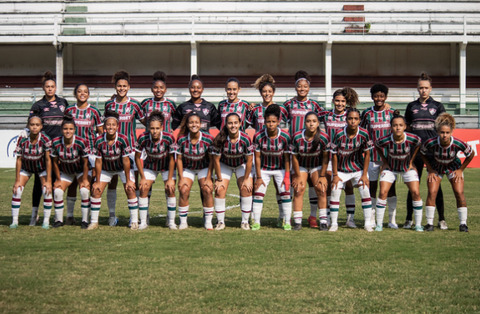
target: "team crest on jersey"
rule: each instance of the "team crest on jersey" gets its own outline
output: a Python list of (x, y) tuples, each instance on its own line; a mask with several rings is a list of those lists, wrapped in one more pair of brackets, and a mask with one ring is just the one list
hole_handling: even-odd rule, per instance
[(128, 114), (130, 113), (130, 109), (131, 109), (128, 105), (125, 109), (125, 113)]
[(406, 147), (405, 150), (406, 154), (407, 153), (410, 151), (410, 147)]
[(203, 109), (202, 110), (203, 113), (206, 117), (209, 113), (209, 109), (205, 108)]
[(263, 149), (266, 150), (268, 146), (268, 144), (267, 143), (263, 143), (262, 146)]
[(390, 115), (386, 115), (386, 120), (389, 121), (390, 121)]
[(168, 108), (165, 104), (163, 107), (163, 111), (167, 111), (168, 109)]
[(116, 149), (116, 153), (119, 154), (120, 154), (121, 150), (118, 146)]
[(238, 152), (241, 153), (243, 152), (243, 148), (241, 147), (239, 147)]
[(86, 116), (86, 119), (90, 119), (91, 115), (92, 114), (88, 113), (84, 116)]
[(62, 105), (60, 105), (59, 108), (63, 113), (65, 111), (65, 107)]
[(204, 149), (202, 148), (200, 148), (199, 151), (200, 154), (203, 154), (204, 153)]
[(281, 143), (279, 143), (278, 148), (280, 151), (283, 147), (283, 144)]
[(164, 152), (165, 149), (164, 146), (161, 146), (160, 148), (160, 152)]
[(454, 157), (455, 156), (455, 152), (453, 151), (450, 152), (450, 157)]
[(78, 153), (75, 149), (73, 152), (73, 156), (76, 157), (78, 156)]
[(38, 148), (38, 153), (41, 154), (43, 150), (43, 148), (41, 147)]
[(434, 115), (436, 113), (436, 109), (432, 108), (430, 108), (429, 111), (431, 115)]

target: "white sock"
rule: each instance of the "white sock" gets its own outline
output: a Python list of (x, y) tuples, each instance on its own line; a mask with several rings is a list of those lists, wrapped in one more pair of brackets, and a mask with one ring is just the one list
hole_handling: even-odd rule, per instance
[(225, 199), (219, 198), (214, 198), (214, 206), (217, 219), (218, 223), (225, 223)]
[(309, 187), (308, 191), (310, 203), (310, 216), (317, 217), (318, 202), (318, 198), (314, 187)]
[(435, 210), (435, 206), (425, 206), (425, 212), (426, 216), (427, 224), (432, 225), (433, 225)]
[(349, 215), (347, 214), (351, 214), (351, 219), (353, 222), (355, 211), (355, 194), (351, 194), (353, 195), (346, 195), (345, 197), (345, 201), (347, 216)]
[(240, 198), (241, 204), (242, 219), (242, 223), (248, 223), (249, 217), (252, 210), (252, 203), (253, 197), (251, 196), (247, 197), (242, 197)]
[(292, 200), (290, 194), (290, 192), (284, 192), (282, 193), (281, 194), (282, 199), (283, 215), (285, 223), (286, 224), (291, 224), (292, 208)]
[[(262, 210), (263, 208), (263, 201), (266, 191), (266, 187), (262, 186), (261, 186), (257, 192), (254, 192), (252, 209), (254, 222), (260, 224)], [(279, 196), (280, 195), (277, 195), (277, 200)], [(278, 205), (278, 200), (277, 203)]]
[(131, 223), (138, 223), (138, 199), (136, 198), (132, 199), (127, 199), (129, 211), (130, 213)]
[(178, 211), (179, 211), (180, 223), (187, 223), (187, 218), (189, 209), (189, 205), (183, 207), (179, 206)]
[(283, 210), (281, 197), (278, 193), (276, 196), (277, 203), (279, 214), (279, 218), (284, 218), (283, 214)]
[(385, 211), (386, 205), (387, 200), (383, 200), (379, 198), (377, 199), (376, 212), (376, 224), (380, 226), (384, 225), (383, 224), (384, 215)]
[(320, 223), (323, 224), (327, 224), (327, 209), (325, 208), (321, 209), (319, 209), (319, 213)]
[[(176, 206), (176, 198), (174, 197), (167, 197), (166, 202), (167, 200), (167, 218), (169, 222), (169, 224), (175, 224)], [(148, 199), (150, 200), (150, 196)]]
[(144, 198), (140, 197), (139, 199), (138, 197), (139, 215), (141, 224), (143, 225), (147, 224), (148, 203), (148, 197)]
[(101, 207), (101, 198), (95, 198), (91, 197), (90, 199), (91, 207), (91, 223), (98, 223), (100, 207)]
[(396, 224), (396, 214), (397, 200), (397, 196), (393, 196), (391, 197), (387, 197), (387, 201), (389, 214), (389, 223)]
[(64, 196), (64, 190), (58, 188), (54, 190), (54, 203), (55, 215), (54, 220), (57, 221), (63, 222), (64, 202), (63, 198)]
[(360, 186), (359, 188), (359, 192), (361, 197), (362, 210), (363, 210), (364, 218), (364, 222), (365, 226), (370, 225), (371, 221), (372, 217), (371, 219), (372, 206), (369, 188), (365, 186)]
[(458, 207), (457, 210), (460, 222), (460, 226), (461, 224), (465, 224), (466, 226), (467, 218), (467, 214), (468, 212), (467, 207)]
[(89, 190), (85, 188), (81, 188), (80, 190), (81, 200), (81, 208), (82, 218), (82, 222), (88, 222), (88, 216), (89, 212), (90, 204)]
[(422, 219), (423, 213), (423, 201), (421, 200), (419, 201), (412, 201), (413, 205), (415, 221), (416, 226), (421, 226)]
[(49, 224), (52, 207), (53, 199), (52, 201), (52, 196), (50, 193), (48, 196), (44, 194), (43, 193), (44, 201), (44, 219), (43, 224)]
[(205, 224), (210, 223), (212, 223), (212, 221), (214, 209), (213, 207), (203, 207), (205, 222)]
[(371, 226), (377, 225), (376, 224), (376, 210), (377, 198), (372, 197), (371, 200), (372, 204), (371, 221)]
[(31, 216), (32, 218), (36, 218), (38, 215), (38, 213), (39, 207), (32, 207), (32, 212)]
[(338, 215), (340, 200), (340, 198), (342, 190), (332, 190), (331, 194), (330, 207), (331, 226), (332, 225), (338, 226)]
[(74, 217), (74, 211), (75, 203), (77, 198), (75, 197), (71, 197), (67, 196), (67, 218), (72, 217)]
[(107, 189), (107, 204), (109, 211), (109, 216), (111, 217), (115, 217), (115, 209), (116, 205), (117, 193), (116, 189)]
[(301, 224), (302, 222), (303, 212), (301, 211), (295, 211), (293, 212), (294, 220), (295, 224)]
[(18, 225), (19, 210), (21, 203), (21, 197), (23, 192), (23, 188), (22, 187), (18, 187), (20, 188), (17, 188), (17, 192), (12, 197), (12, 224), (16, 224)]

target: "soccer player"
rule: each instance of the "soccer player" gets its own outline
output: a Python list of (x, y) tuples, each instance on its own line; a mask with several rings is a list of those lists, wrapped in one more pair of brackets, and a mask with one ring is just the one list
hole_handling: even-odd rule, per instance
[(227, 189), (233, 173), (235, 173), (240, 194), (242, 217), (241, 228), (244, 230), (250, 230), (250, 226), (248, 222), (252, 206), (253, 182), (252, 170), (253, 160), (253, 145), (248, 135), (241, 131), (242, 121), (239, 115), (234, 112), (230, 112), (225, 119), (225, 124), (214, 140), (211, 150), (216, 177), (215, 184), (215, 196), (214, 203), (218, 222), (216, 226), (215, 230), (223, 230), (225, 227), (225, 200)]
[(192, 186), (196, 176), (198, 176), (198, 181), (201, 191), (203, 197), (202, 202), (204, 214), (204, 227), (208, 230), (213, 230), (212, 219), (213, 218), (214, 204), (212, 193), (213, 192), (212, 173), (213, 166), (209, 153), (209, 149), (213, 142), (213, 137), (205, 131), (201, 131), (202, 125), (202, 119), (200, 114), (196, 111), (192, 111), (185, 115), (181, 124), (176, 146), (176, 150), (177, 158), (176, 163), (179, 175), (178, 187), (179, 193), (179, 210), (180, 222), (179, 229), (188, 229), (187, 219), (189, 207), (189, 197)]
[(173, 130), (177, 129), (180, 125), (185, 115), (192, 111), (195, 111), (201, 119), (201, 131), (208, 132), (211, 126), (221, 129), (221, 117), (215, 105), (207, 101), (201, 97), (204, 90), (203, 82), (198, 75), (192, 75), (189, 84), (189, 90), (191, 98), (178, 106), (173, 116), (172, 125)]
[[(90, 154), (88, 157), (90, 163), (90, 167), (94, 172), (95, 162), (95, 158), (93, 154), (93, 148), (97, 134), (103, 134), (103, 124), (100, 112), (96, 107), (88, 103), (89, 95), (90, 95), (88, 86), (84, 84), (77, 84), (74, 89), (74, 95), (77, 101), (74, 105), (70, 106), (65, 110), (65, 114), (70, 114), (73, 118), (75, 123), (76, 129), (75, 135), (82, 138), (87, 141), (87, 145), (89, 149)], [(67, 198), (67, 217), (64, 225), (75, 225), (74, 210), (78, 183), (76, 177), (68, 187)], [(85, 227), (84, 212), (84, 207), (82, 207), (82, 227)], [(91, 178), (95, 178), (96, 174), (91, 172)], [(82, 206), (86, 206), (82, 202)]]
[(218, 106), (218, 110), (221, 116), (222, 121), (221, 128), (225, 127), (225, 119), (229, 113), (236, 113), (240, 117), (241, 123), (240, 127), (240, 131), (245, 132), (246, 123), (245, 121), (250, 105), (249, 103), (245, 101), (238, 98), (238, 95), (241, 89), (239, 79), (232, 77), (227, 80), (225, 90), (227, 94), (227, 99), (221, 101)]
[[(149, 206), (148, 196), (152, 186), (160, 173), (164, 183), (167, 206), (167, 221), (169, 229), (177, 229), (175, 222), (176, 205), (175, 190), (175, 181), (176, 177), (175, 168), (175, 141), (173, 134), (166, 132), (163, 128), (165, 124), (162, 112), (155, 110), (149, 113), (148, 124), (148, 130), (139, 136), (135, 148), (135, 160), (141, 180), (139, 184), (140, 196), (138, 201), (139, 205), (140, 224), (139, 229), (142, 230), (147, 228), (147, 217)], [(142, 152), (145, 151), (146, 157), (143, 162), (142, 166)]]
[[(320, 119), (324, 124), (326, 132), (331, 142), (335, 139), (335, 136), (347, 126), (346, 119), (346, 113), (348, 108), (355, 108), (359, 101), (358, 94), (351, 88), (345, 87), (335, 91), (333, 97), (334, 108), (331, 110), (321, 112)], [(351, 182), (347, 182), (344, 187), (346, 196), (345, 199), (347, 218), (346, 226), (352, 228), (357, 228), (354, 221), (355, 207), (355, 196)], [(327, 174), (328, 185), (327, 196), (327, 207), (328, 205), (327, 213), (328, 217), (327, 218), (328, 225), (330, 225), (330, 206), (332, 170), (332, 157), (330, 153), (330, 160), (328, 165)]]
[[(388, 87), (382, 84), (375, 84), (370, 88), (371, 97), (375, 105), (364, 110), (362, 114), (362, 118), (361, 127), (365, 128), (369, 133), (370, 137), (374, 143), (381, 137), (388, 135), (391, 131), (391, 126), (390, 122), (393, 117), (394, 110), (386, 108), (386, 102), (389, 89)], [(368, 170), (368, 174), (370, 182), (370, 194), (372, 198), (372, 225), (376, 225), (375, 218), (376, 199), (379, 175), (382, 164), (382, 160), (376, 149), (373, 149), (370, 158), (370, 162)], [(398, 229), (395, 219), (396, 215), (396, 209), (397, 199), (395, 189), (395, 183), (393, 183), (389, 191), (387, 199), (389, 210), (389, 228)]]
[[(405, 113), (405, 118), (407, 125), (407, 131), (419, 136), (424, 144), (429, 138), (437, 137), (435, 126), (435, 121), (441, 113), (446, 112), (443, 104), (434, 100), (430, 95), (432, 88), (432, 79), (423, 71), (418, 81), (417, 89), (419, 93), (419, 99), (408, 104)], [(436, 199), (436, 205), (439, 216), (439, 220), (438, 225), (440, 229), (444, 230), (448, 229), (444, 215), (444, 210), (443, 193), (440, 185)], [(407, 202), (407, 215), (404, 228), (412, 228), (412, 216), (413, 210), (411, 193), (408, 193)], [(423, 159), (418, 155), (413, 162), (419, 176), (419, 180), (421, 180), (424, 164)], [(434, 158), (430, 151), (427, 158)]]
[(29, 130), (29, 136), (19, 138), (15, 152), (16, 158), (16, 179), (13, 187), (12, 206), (12, 223), (9, 227), (13, 229), (18, 228), (18, 219), (21, 202), (21, 197), (25, 186), (33, 173), (38, 174), (41, 182), (41, 188), (43, 189), (44, 205), (44, 220), (41, 228), (49, 229), (49, 223), (52, 205), (51, 184), (51, 161), (50, 157), (51, 141), (49, 137), (42, 132), (43, 122), (38, 111), (33, 111), (29, 116), (27, 125)]
[(290, 192), (290, 157), (289, 152), (290, 136), (285, 132), (279, 128), (281, 113), (280, 107), (276, 104), (272, 104), (264, 111), (265, 127), (254, 135), (256, 180), (254, 186), (253, 214), (254, 222), (251, 230), (259, 230), (264, 197), (269, 183), (272, 178), (275, 180), (281, 198), (284, 222), (283, 227), (284, 230), (291, 230), (292, 228), (290, 223), (292, 207)]
[(358, 187), (361, 196), (365, 222), (364, 225), (365, 230), (369, 232), (373, 231), (371, 224), (371, 200), (369, 190), (368, 169), (370, 157), (370, 152), (374, 147), (367, 130), (359, 127), (360, 121), (360, 112), (355, 108), (349, 108), (346, 114), (347, 126), (337, 134), (331, 143), (332, 161), (332, 187), (330, 207), (331, 213), (331, 223), (330, 232), (334, 232), (338, 230), (338, 213), (341, 191), (344, 187), (346, 183), (351, 182), (353, 187)]
[(388, 193), (393, 183), (396, 181), (397, 175), (401, 175), (413, 198), (413, 207), (415, 211), (415, 230), (419, 232), (425, 231), (421, 225), (423, 204), (420, 194), (419, 187), (419, 177), (414, 165), (414, 160), (420, 149), (421, 145), (421, 140), (419, 136), (411, 133), (405, 132), (407, 125), (404, 117), (400, 115), (398, 110), (394, 112), (394, 118), (390, 120), (391, 126), (391, 134), (384, 137), (379, 138), (376, 143), (376, 148), (379, 155), (383, 161), (381, 168), (380, 183), (380, 192), (377, 200), (376, 217), (377, 222), (375, 231), (383, 231), (383, 221)]
[[(441, 113), (435, 122), (435, 127), (439, 136), (431, 139), (424, 143), (421, 150), (421, 154), (428, 171), (427, 187), (428, 185), (428, 195), (425, 208), (426, 212), (427, 224), (424, 229), (427, 231), (433, 231), (433, 222), (435, 210), (435, 201), (443, 176), (446, 175), (452, 187), (457, 203), (457, 210), (460, 222), (459, 232), (468, 232), (467, 222), (467, 207), (464, 192), (464, 183), (463, 172), (475, 155), (472, 149), (468, 144), (461, 140), (452, 136), (455, 126), (455, 120), (449, 113)], [(462, 163), (457, 156), (458, 152), (463, 152), (466, 158)], [(427, 158), (429, 152), (433, 152), (433, 158)]]
[[(117, 71), (112, 78), (112, 83), (114, 83), (116, 94), (114, 98), (106, 102), (105, 107), (105, 111), (110, 110), (119, 113), (118, 126), (118, 133), (126, 136), (128, 142), (130, 154), (130, 161), (131, 169), (136, 171), (136, 166), (134, 162), (134, 149), (136, 142), (136, 119), (140, 120), (143, 125), (147, 123), (138, 101), (132, 98), (128, 97), (128, 92), (130, 88), (130, 75), (125, 71)], [(109, 210), (109, 226), (117, 226), (118, 220), (115, 214), (116, 200), (117, 196), (116, 192), (118, 177), (114, 176), (109, 185), (107, 191), (107, 202)]]
[[(308, 98), (308, 94), (310, 90), (311, 79), (307, 72), (301, 70), (296, 72), (295, 77), (295, 89), (297, 95), (283, 104), (287, 111), (287, 118), (289, 122), (289, 129), (291, 138), (293, 139), (294, 135), (305, 128), (305, 115), (309, 112), (315, 112), (318, 116), (324, 110), (317, 102)], [(317, 212), (318, 200), (314, 185), (309, 175), (307, 177), (307, 181), (309, 186), (308, 191), (310, 203), (310, 215), (308, 218), (309, 227), (313, 228), (318, 228), (317, 219)], [(294, 202), (294, 208), (295, 206), (295, 200)]]
[(133, 230), (138, 229), (138, 202), (135, 191), (135, 179), (134, 172), (131, 167), (131, 162), (129, 157), (131, 154), (131, 148), (127, 136), (118, 132), (120, 124), (119, 120), (120, 116), (117, 112), (107, 110), (104, 114), (105, 119), (104, 124), (105, 133), (97, 137), (94, 146), (94, 153), (96, 157), (95, 165), (96, 171), (96, 180), (93, 184), (91, 194), (91, 222), (87, 229), (93, 230), (98, 228), (99, 213), (101, 206), (101, 197), (105, 189), (115, 175), (118, 175), (124, 184), (124, 189), (127, 196), (131, 222), (130, 227)]
[(82, 230), (88, 228), (88, 216), (90, 204), (89, 192), (90, 188), (89, 161), (90, 148), (86, 140), (76, 134), (76, 127), (74, 119), (68, 112), (63, 118), (62, 127), (63, 136), (52, 139), (52, 147), (50, 155), (52, 162), (55, 175), (58, 178), (53, 185), (54, 195), (55, 222), (52, 226), (56, 228), (64, 226), (63, 220), (64, 202), (64, 191), (76, 180), (80, 183), (81, 205), (82, 221), (81, 226)]
[[(318, 206), (320, 213), (320, 230), (324, 231), (328, 230), (327, 223), (327, 203), (326, 194), (327, 188), (326, 171), (328, 166), (329, 144), (328, 134), (320, 130), (320, 122), (316, 112), (310, 111), (304, 116), (305, 124), (305, 128), (294, 134), (290, 147), (292, 157), (292, 166), (293, 172), (292, 181), (292, 185), (294, 192), (293, 207), (294, 225), (293, 230), (300, 230), (302, 227), (302, 220), (303, 196), (308, 178), (311, 181), (318, 200)], [(317, 211), (315, 209), (315, 218)], [(311, 212), (310, 217), (313, 217)]]

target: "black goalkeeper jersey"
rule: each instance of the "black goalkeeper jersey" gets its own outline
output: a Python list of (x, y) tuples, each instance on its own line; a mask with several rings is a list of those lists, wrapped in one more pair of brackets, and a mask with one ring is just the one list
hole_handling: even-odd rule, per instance
[(178, 106), (173, 116), (172, 125), (172, 129), (177, 129), (185, 115), (192, 111), (196, 111), (199, 115), (201, 119), (201, 130), (208, 132), (211, 126), (217, 127), (217, 129), (221, 129), (221, 117), (216, 107), (211, 103), (203, 99), (202, 98), (202, 102), (198, 104), (191, 102), (191, 100), (185, 102)]
[(34, 111), (38, 111), (39, 115), (43, 120), (43, 127), (42, 131), (52, 139), (59, 136), (62, 136), (61, 125), (63, 120), (64, 112), (69, 105), (66, 100), (55, 95), (55, 99), (51, 102), (47, 101), (45, 96), (40, 100), (33, 104), (30, 111), (30, 116)]

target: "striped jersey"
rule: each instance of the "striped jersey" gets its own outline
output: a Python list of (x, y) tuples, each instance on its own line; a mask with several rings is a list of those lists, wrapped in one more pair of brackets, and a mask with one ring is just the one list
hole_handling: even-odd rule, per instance
[(338, 171), (349, 173), (354, 172), (362, 171), (364, 167), (364, 152), (368, 151), (373, 149), (373, 143), (370, 139), (369, 133), (366, 129), (359, 127), (356, 134), (353, 138), (348, 138), (347, 129), (346, 127), (337, 134), (331, 145), (331, 153), (337, 155), (337, 159)]
[(118, 103), (114, 100), (110, 100), (106, 102), (105, 106), (105, 110), (111, 110), (117, 112), (119, 115), (119, 126), (118, 133), (125, 135), (127, 137), (129, 146), (133, 151), (136, 141), (136, 119), (140, 120), (144, 119), (144, 115), (142, 110), (138, 101), (132, 98), (128, 98), (126, 102), (122, 103)]
[(286, 108), (288, 113), (287, 118), (289, 121), (289, 132), (292, 137), (298, 132), (305, 128), (305, 116), (307, 112), (313, 111), (319, 115), (324, 109), (315, 101), (309, 99), (305, 101), (299, 101), (295, 99), (297, 98), (292, 98), (284, 103), (283, 106)]
[[(362, 114), (362, 120), (360, 126), (364, 128), (369, 132), (371, 140), (375, 143), (378, 139), (387, 135), (391, 132), (391, 126), (390, 122), (393, 117), (394, 110), (390, 109), (386, 109), (381, 111), (376, 111), (373, 105), (372, 107), (365, 109)], [(375, 162), (382, 161), (381, 157), (379, 156), (377, 151), (374, 149), (370, 156), (370, 161)], [(384, 154), (387, 155), (386, 149), (384, 149)]]
[(255, 151), (261, 153), (261, 170), (281, 170), (285, 169), (284, 158), (284, 153), (289, 153), (290, 137), (288, 134), (279, 128), (277, 132), (277, 137), (272, 139), (268, 136), (266, 127), (255, 134), (254, 139), (254, 145)]
[(144, 169), (149, 169), (155, 171), (167, 171), (169, 168), (170, 157), (168, 156), (172, 153), (175, 153), (175, 140), (172, 134), (164, 131), (160, 133), (160, 138), (156, 143), (152, 138), (150, 132), (146, 131), (139, 136), (135, 147), (135, 151), (141, 153), (144, 149), (146, 154), (146, 158), (143, 162)]
[(200, 170), (208, 167), (209, 163), (208, 153), (210, 147), (213, 143), (213, 138), (210, 134), (206, 132), (200, 131), (200, 138), (196, 144), (192, 144), (189, 133), (178, 138), (176, 148), (176, 152), (182, 160), (184, 169), (195, 170)]
[(212, 145), (211, 148), (211, 153), (214, 155), (220, 155), (220, 162), (221, 162), (230, 167), (237, 167), (241, 165), (246, 163), (246, 156), (254, 154), (254, 148), (251, 141), (249, 137), (245, 132), (239, 131), (239, 136), (236, 142), (232, 143), (229, 137), (225, 140), (221, 149), (219, 149)]
[[(252, 110), (248, 112), (246, 120), (247, 123), (253, 127), (256, 131), (257, 132), (261, 131), (264, 128), (265, 124), (265, 117), (264, 119), (265, 110), (269, 106), (265, 107), (261, 104), (257, 104)], [(279, 105), (281, 112), (280, 122), (286, 122), (288, 114), (287, 110), (283, 105)]]
[[(94, 149), (94, 154), (96, 158), (102, 158), (102, 170), (107, 171), (124, 171), (123, 162), (123, 157), (128, 157), (132, 151), (128, 140), (126, 136), (117, 132), (115, 136), (115, 139), (112, 145), (109, 145), (106, 137), (106, 133), (97, 137), (95, 142)], [(133, 169), (132, 165), (129, 169)]]
[(390, 134), (377, 140), (376, 145), (377, 147), (385, 149), (386, 153), (385, 157), (386, 157), (389, 166), (392, 171), (400, 172), (404, 172), (408, 171), (409, 164), (411, 160), (411, 154), (421, 143), (420, 137), (412, 133), (404, 132), (404, 141), (400, 143), (396, 143), (393, 138), (393, 134)]
[(433, 151), (433, 158), (429, 158), (429, 161), (432, 167), (440, 174), (449, 174), (454, 171), (460, 169), (461, 165), (461, 160), (457, 157), (458, 152), (464, 152), (465, 157), (469, 157), (473, 152), (471, 146), (465, 142), (459, 139), (452, 136), (450, 140), (450, 145), (447, 147), (442, 147), (440, 143), (440, 138), (438, 137), (429, 139), (422, 145), (421, 152), (424, 155), (430, 155)]
[(52, 140), (52, 147), (50, 157), (58, 157), (60, 171), (67, 174), (74, 174), (83, 173), (83, 162), (82, 157), (87, 158), (90, 152), (90, 150), (86, 140), (78, 136), (73, 135), (72, 144), (68, 148), (64, 143), (64, 137), (57, 137)]
[(235, 103), (229, 103), (228, 100), (224, 100), (220, 102), (218, 106), (218, 110), (221, 116), (222, 121), (221, 126), (222, 129), (225, 124), (225, 119), (228, 114), (233, 112), (238, 114), (240, 118), (241, 124), (241, 131), (244, 131), (246, 126), (245, 127), (245, 122), (248, 110), (250, 105), (248, 102), (241, 100)]
[(327, 111), (323, 111), (320, 115), (320, 119), (324, 124), (326, 133), (328, 134), (330, 140), (333, 141), (337, 133), (338, 133), (344, 129), (347, 124), (346, 121), (346, 112), (345, 110), (343, 114), (335, 114), (334, 109)]
[(76, 135), (86, 140), (90, 150), (92, 152), (96, 136), (96, 128), (102, 125), (101, 115), (99, 110), (95, 107), (90, 104), (88, 104), (87, 108), (83, 109), (78, 108), (76, 103), (66, 109), (65, 114), (70, 113), (74, 119), (76, 127)]
[(330, 147), (328, 135), (324, 132), (320, 130), (320, 141), (315, 151), (311, 152), (313, 141), (313, 139), (309, 141), (305, 137), (305, 129), (295, 133), (292, 142), (290, 145), (290, 150), (291, 154), (296, 155), (300, 166), (309, 169), (315, 168), (321, 166), (323, 157), (321, 153), (329, 151), (329, 147)]
[(20, 138), (17, 143), (15, 151), (15, 156), (20, 156), (22, 160), (22, 164), (21, 169), (31, 173), (38, 173), (42, 172), (46, 170), (45, 153), (46, 151), (50, 151), (52, 143), (49, 137), (44, 133), (40, 132), (37, 140), (35, 144), (30, 143), (30, 137)]
[(171, 123), (172, 117), (176, 109), (176, 105), (174, 101), (166, 98), (162, 101), (155, 101), (154, 98), (148, 98), (143, 100), (141, 104), (141, 108), (145, 117), (148, 119), (150, 113), (155, 110), (162, 112), (164, 119), (164, 123), (163, 128), (165, 132), (172, 133)]

